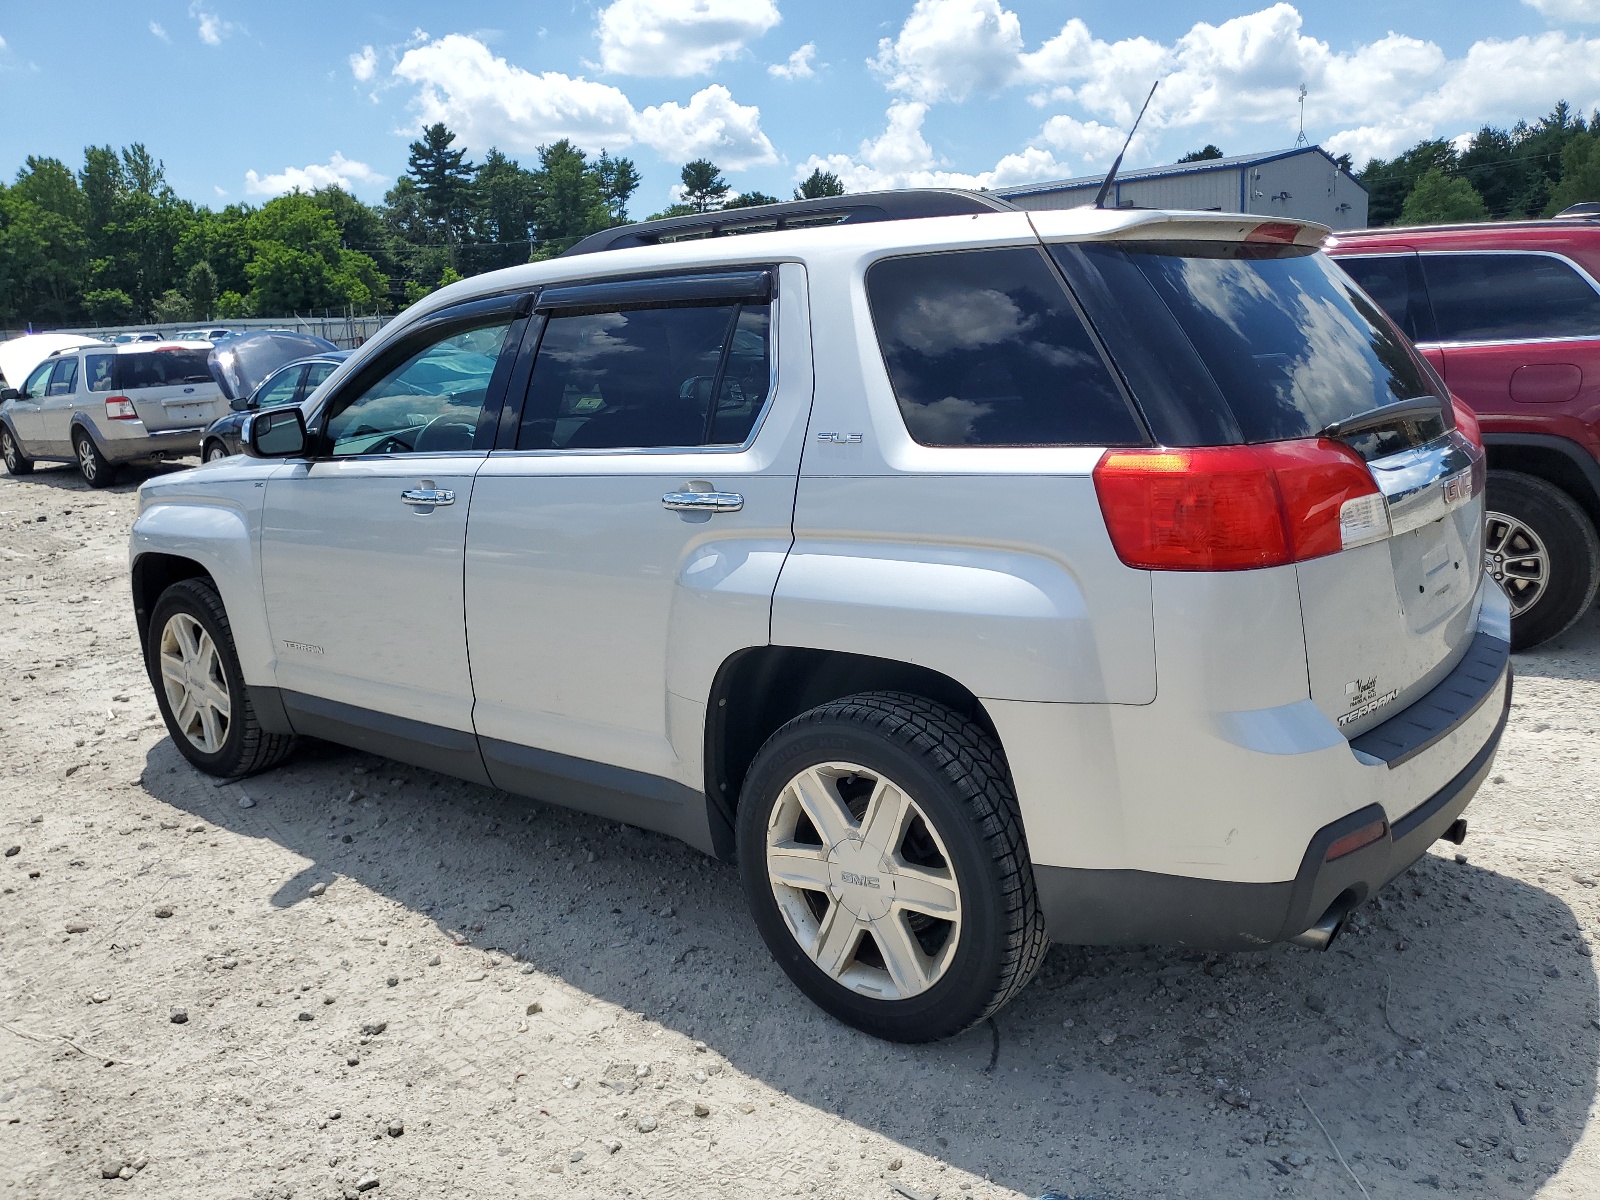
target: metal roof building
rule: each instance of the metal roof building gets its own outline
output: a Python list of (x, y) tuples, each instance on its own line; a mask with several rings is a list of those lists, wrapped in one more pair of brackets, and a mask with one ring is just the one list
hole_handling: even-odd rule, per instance
[[(1366, 227), (1369, 203), (1365, 187), (1319, 146), (1304, 146), (1280, 151), (1220, 158), (1120, 172), (1107, 202), (1110, 206), (1233, 212), (1294, 217), (1319, 222), (1337, 230)], [(993, 193), (1024, 209), (1070, 208), (1092, 203), (1105, 176), (1100, 175), (996, 189)]]

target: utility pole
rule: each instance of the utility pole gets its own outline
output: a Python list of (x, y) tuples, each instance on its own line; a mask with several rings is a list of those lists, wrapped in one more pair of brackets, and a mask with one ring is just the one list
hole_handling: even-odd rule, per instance
[(1304, 128), (1304, 109), (1308, 91), (1306, 86), (1303, 82), (1299, 88), (1298, 100), (1299, 106), (1299, 130), (1295, 145), (1299, 147), (1308, 144)]

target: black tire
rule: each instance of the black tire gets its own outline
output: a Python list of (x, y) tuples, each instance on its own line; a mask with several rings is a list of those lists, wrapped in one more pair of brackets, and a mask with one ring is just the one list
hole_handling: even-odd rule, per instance
[(0, 424), (0, 458), (9, 474), (16, 476), (23, 476), (33, 473), (35, 462), (23, 454), (22, 449), (10, 428)]
[[(793, 719), (771, 736), (756, 756), (743, 787), (737, 817), (737, 842), (743, 887), (757, 927), (780, 966), (809, 998), (844, 1023), (891, 1042), (919, 1043), (950, 1037), (997, 1012), (1027, 984), (1042, 963), (1049, 944), (1036, 896), (1033, 871), (1007, 766), (998, 744), (979, 725), (942, 705), (908, 693), (861, 693), (817, 707)], [(872, 998), (842, 984), (815, 963), (790, 930), (768, 877), (767, 827), (788, 783), (808, 767), (844, 761), (891, 779), (921, 810), (947, 852), (947, 866), (960, 891), (960, 936), (942, 975), (923, 992), (898, 999)], [(834, 903), (813, 892), (821, 906)]]
[(229, 453), (226, 447), (222, 442), (213, 440), (205, 444), (202, 454), (202, 462), (207, 463), (220, 460), (227, 457)]
[(112, 486), (116, 482), (117, 466), (106, 459), (92, 439), (80, 430), (73, 433), (72, 440), (75, 461), (81, 476), (91, 488), (104, 488)]
[[(231, 629), (221, 598), (208, 579), (192, 578), (173, 584), (160, 596), (152, 611), (146, 647), (146, 665), (159, 708), (176, 747), (190, 763), (206, 774), (223, 778), (237, 778), (267, 770), (284, 760), (294, 750), (295, 738), (291, 735), (268, 734), (261, 729), (251, 705), (231, 635)], [(194, 743), (179, 725), (161, 675), (161, 646), (168, 623), (181, 613), (195, 620), (215, 644), (230, 703), (226, 734), (216, 752), (208, 753)]]
[[(1542, 543), (1548, 562), (1545, 584), (1526, 609), (1512, 617), (1512, 648), (1517, 651), (1528, 650), (1564, 632), (1587, 612), (1600, 589), (1600, 540), (1587, 514), (1565, 491), (1538, 477), (1520, 472), (1495, 470), (1488, 473), (1488, 535), (1486, 543), (1487, 569), (1504, 583), (1515, 604), (1529, 584), (1493, 558), (1508, 527), (1502, 517), (1519, 523)], [(1524, 542), (1513, 549), (1537, 550)]]

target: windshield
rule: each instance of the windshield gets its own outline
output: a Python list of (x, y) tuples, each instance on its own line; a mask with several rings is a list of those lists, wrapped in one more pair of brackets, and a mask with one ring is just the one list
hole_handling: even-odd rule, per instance
[[(1182, 444), (1229, 442), (1255, 443), (1315, 436), (1332, 425), (1400, 401), (1436, 396), (1432, 381), (1412, 351), (1368, 297), (1322, 254), (1305, 247), (1204, 242), (1081, 243), (1053, 248), (1068, 276), (1094, 285), (1082, 290), (1120, 365), (1133, 356), (1163, 358), (1160, 368), (1145, 363), (1127, 373), (1142, 403), (1153, 389), (1166, 388), (1166, 404), (1218, 410), (1187, 414), (1188, 436)], [(1370, 457), (1441, 435), (1447, 418), (1413, 412), (1393, 428), (1366, 435), (1358, 450)], [(1170, 378), (1180, 371), (1199, 371), (1202, 385)]]

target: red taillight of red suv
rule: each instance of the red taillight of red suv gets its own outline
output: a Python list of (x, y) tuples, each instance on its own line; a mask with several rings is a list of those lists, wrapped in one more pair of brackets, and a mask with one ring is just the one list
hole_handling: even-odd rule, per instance
[(1242, 570), (1281, 565), (1319, 557), (1389, 535), (1386, 503), (1364, 462), (1350, 447), (1324, 438), (1243, 446), (1107, 450), (1092, 474), (1113, 547), (1125, 564), (1141, 569), (1207, 571)]
[(1451, 400), (1456, 429), (1479, 449), (1483, 448), (1483, 442), (1480, 423), (1473, 410), (1452, 395)]
[(108, 419), (115, 420), (138, 420), (138, 415), (131, 400), (124, 396), (111, 396), (106, 399), (105, 406)]

